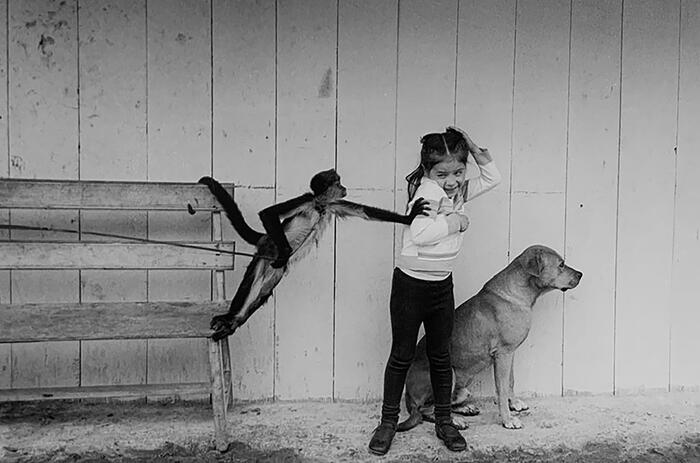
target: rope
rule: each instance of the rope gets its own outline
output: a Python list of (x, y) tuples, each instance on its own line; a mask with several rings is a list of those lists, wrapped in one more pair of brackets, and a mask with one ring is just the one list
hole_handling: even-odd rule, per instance
[[(16, 225), (0, 224), (0, 230), (19, 230), (42, 231), (92, 235), (97, 236), (128, 240), (140, 242), (157, 244), (208, 251), (218, 253), (236, 255), (250, 257), (254, 257), (254, 254), (241, 252), (224, 250), (202, 246), (192, 245), (177, 242), (163, 241), (141, 238), (130, 236), (107, 233), (86, 231), (80, 231), (69, 229), (46, 227), (22, 225)], [(262, 258), (271, 259), (269, 256), (258, 256)]]

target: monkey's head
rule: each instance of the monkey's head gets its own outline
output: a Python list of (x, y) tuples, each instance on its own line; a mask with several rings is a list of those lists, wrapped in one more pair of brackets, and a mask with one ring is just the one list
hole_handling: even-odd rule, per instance
[(340, 176), (334, 169), (330, 169), (318, 173), (313, 176), (310, 183), (310, 187), (315, 197), (328, 201), (340, 199), (346, 196), (347, 192), (346, 188), (340, 183)]

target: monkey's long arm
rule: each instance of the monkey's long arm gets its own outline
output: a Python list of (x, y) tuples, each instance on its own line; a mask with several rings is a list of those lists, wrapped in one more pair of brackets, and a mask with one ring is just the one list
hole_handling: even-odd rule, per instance
[(293, 211), (311, 203), (314, 199), (313, 193), (305, 193), (305, 194), (278, 204), (273, 205), (259, 212), (259, 216), (267, 233), (276, 245), (278, 250), (278, 254), (277, 259), (270, 265), (274, 268), (279, 268), (285, 265), (292, 251), (292, 249), (285, 234), (281, 219)]
[(341, 218), (352, 217), (358, 217), (367, 220), (372, 220), (399, 223), (409, 225), (417, 215), (427, 215), (427, 210), (429, 209), (428, 202), (422, 198), (418, 198), (414, 203), (410, 213), (406, 215), (398, 214), (392, 211), (343, 200), (335, 201), (329, 204), (330, 211)]

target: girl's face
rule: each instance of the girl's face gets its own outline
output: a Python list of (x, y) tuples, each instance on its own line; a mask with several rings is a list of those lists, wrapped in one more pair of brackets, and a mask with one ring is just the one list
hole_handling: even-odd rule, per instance
[(439, 186), (444, 189), (446, 193), (452, 200), (457, 194), (465, 181), (466, 173), (466, 164), (454, 159), (440, 162), (432, 167), (427, 173), (427, 177), (437, 182)]

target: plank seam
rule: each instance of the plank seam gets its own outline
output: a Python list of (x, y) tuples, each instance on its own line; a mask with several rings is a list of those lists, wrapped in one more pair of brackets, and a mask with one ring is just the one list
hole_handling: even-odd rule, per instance
[(515, 100), (515, 87), (516, 75), (517, 53), (517, 34), (518, 0), (515, 0), (514, 13), (513, 55), (511, 105), (510, 136), (510, 159), (509, 178), (508, 225), (508, 241), (507, 260), (510, 261), (512, 248), (512, 220), (513, 198), (513, 176), (514, 132)]
[[(398, 111), (399, 89), (399, 71), (400, 49), (400, 0), (396, 0), (396, 50), (395, 73), (395, 85), (394, 89), (395, 93), (394, 110), (394, 172), (393, 185), (394, 209), (397, 210), (399, 204), (397, 194), (398, 156), (398, 150), (397, 146), (398, 140)], [(392, 262), (395, 266), (396, 258), (396, 250), (397, 228), (395, 225), (392, 230)]]
[[(331, 400), (335, 402), (335, 396), (336, 354), (336, 315), (337, 303), (336, 299), (337, 293), (337, 253), (338, 249), (337, 245), (338, 239), (338, 219), (334, 218), (333, 248), (333, 280), (332, 303), (332, 338), (331, 381)], [(338, 95), (339, 73), (339, 46), (340, 0), (336, 0), (336, 18), (335, 69), (335, 119), (334, 123), (335, 127), (334, 154), (334, 166), (337, 170), (338, 162)]]
[[(671, 277), (674, 278), (675, 270), (677, 227), (678, 176), (678, 152), (680, 117), (680, 95), (682, 55), (681, 57), (683, 15), (682, 0), (679, 0), (678, 5), (679, 12), (678, 17), (678, 52), (676, 106), (676, 118), (674, 156), (674, 179), (673, 202), (673, 217), (672, 232), (671, 255)], [(668, 392), (671, 392), (672, 382), (672, 350), (673, 346), (672, 339), (673, 317), (674, 312), (673, 295), (673, 280), (671, 280), (671, 286), (669, 306), (671, 308), (669, 315), (668, 338), (669, 345), (668, 350)]]
[(455, 49), (455, 61), (454, 84), (453, 125), (457, 125), (457, 105), (458, 83), (459, 43), (459, 36), (460, 14), (460, 0), (457, 0), (456, 9), (456, 26)]
[(617, 162), (616, 197), (615, 232), (614, 278), (613, 295), (613, 359), (612, 382), (612, 395), (618, 395), (616, 380), (617, 370), (617, 294), (619, 270), (618, 259), (619, 261), (619, 231), (620, 193), (621, 163), (622, 109), (623, 87), (623, 56), (624, 34), (624, 11), (625, 1), (622, 0), (620, 23), (620, 46), (619, 61), (620, 65), (619, 78), (619, 89), (620, 87), (618, 106), (618, 129)]
[[(278, 70), (279, 58), (278, 54), (279, 44), (279, 33), (278, 29), (279, 25), (279, 4), (278, 0), (274, 0), (275, 14), (274, 23), (274, 109), (275, 113), (274, 124), (274, 194), (275, 203), (277, 199), (278, 175), (278, 121), (279, 112), (278, 99)], [(273, 370), (272, 375), (272, 399), (276, 400), (277, 391), (278, 355), (277, 316), (277, 299), (273, 294), (273, 305), (272, 330), (273, 334), (272, 365)]]
[[(565, 157), (564, 188), (564, 218), (563, 237), (564, 247), (562, 251), (565, 260), (566, 260), (567, 242), (568, 204), (569, 155), (570, 140), (571, 104), (571, 71), (573, 16), (573, 0), (570, 0), (569, 9), (569, 32), (568, 55), (567, 105), (566, 126)], [(565, 347), (566, 305), (567, 297), (562, 293), (561, 337), (561, 365), (560, 372), (561, 396), (564, 397), (564, 393), (565, 363), (564, 365)]]

